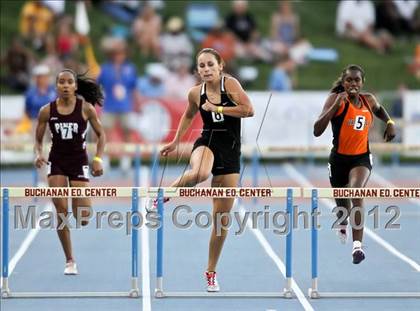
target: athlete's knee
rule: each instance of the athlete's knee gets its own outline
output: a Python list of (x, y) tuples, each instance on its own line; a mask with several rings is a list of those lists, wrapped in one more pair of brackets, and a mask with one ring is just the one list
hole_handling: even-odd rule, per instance
[(57, 231), (69, 231), (69, 225), (70, 227), (68, 212), (63, 210), (62, 211), (58, 210), (57, 211), (57, 218), (56, 227)]
[(91, 217), (91, 207), (78, 206), (76, 210), (76, 213), (74, 214), (73, 215), (76, 220), (77, 224), (83, 226), (87, 226)]
[(210, 174), (209, 172), (193, 172), (193, 180), (197, 182), (198, 183), (199, 183), (203, 182), (209, 178)]
[(230, 227), (232, 223), (230, 212), (226, 212), (220, 211), (222, 212), (216, 212), (214, 215), (214, 220), (215, 228), (217, 236), (226, 236)]
[(351, 178), (349, 182), (349, 188), (363, 188), (365, 185), (365, 180), (363, 180), (359, 178)]
[(352, 207), (359, 206), (357, 207), (362, 207), (363, 205), (363, 199), (358, 198), (355, 198), (351, 199), (352, 203)]

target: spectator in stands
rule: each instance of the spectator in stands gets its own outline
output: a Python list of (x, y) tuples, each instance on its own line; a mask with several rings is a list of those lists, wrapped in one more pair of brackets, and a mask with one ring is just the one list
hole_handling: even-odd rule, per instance
[(151, 63), (146, 66), (145, 75), (138, 78), (137, 83), (137, 88), (139, 92), (141, 97), (154, 98), (159, 98), (164, 97), (165, 93), (165, 80), (168, 75), (168, 71), (164, 65), (160, 63)]
[(26, 49), (22, 42), (17, 38), (15, 38), (10, 46), (6, 51), (6, 55), (2, 58), (1, 63), (4, 69), (6, 67), (6, 76), (1, 78), (3, 83), (11, 88), (16, 91), (22, 92), (26, 90), (30, 82), (30, 69), (32, 65), (34, 57), (30, 51)]
[(288, 53), (290, 47), (296, 43), (299, 38), (299, 18), (293, 11), (290, 1), (279, 1), (278, 10), (274, 12), (271, 18), (271, 41), (273, 45), (273, 49), (276, 53), (280, 55), (284, 55)]
[(140, 2), (131, 0), (104, 0), (100, 1), (99, 0), (101, 9), (106, 13), (111, 16), (118, 21), (128, 24), (131, 24), (137, 15), (140, 10)]
[[(130, 131), (132, 127), (131, 120), (131, 114), (133, 107), (133, 103), (137, 95), (136, 87), (137, 73), (136, 67), (127, 58), (127, 46), (125, 41), (120, 38), (109, 37), (103, 39), (102, 46), (107, 56), (108, 60), (101, 65), (101, 71), (98, 77), (98, 81), (104, 89), (105, 96), (102, 120), (103, 126), (109, 139), (113, 139), (112, 130), (115, 130), (118, 121), (123, 133), (123, 141), (128, 142), (130, 138)], [(130, 168), (130, 158), (124, 157), (120, 163), (123, 170), (126, 171)], [(108, 159), (105, 159), (105, 164), (107, 165)]]
[(337, 8), (336, 29), (337, 34), (341, 37), (353, 40), (373, 49), (379, 53), (382, 54), (388, 51), (393, 46), (393, 39), (389, 33), (384, 30), (375, 33), (373, 28), (375, 24), (375, 12), (373, 2), (366, 0), (347, 0), (345, 1), (340, 1)]
[(43, 5), (47, 7), (54, 13), (55, 17), (59, 17), (63, 15), (65, 11), (65, 6), (66, 0), (58, 0), (60, 1), (54, 0), (42, 0)]
[(50, 70), (48, 66), (44, 64), (39, 64), (33, 68), (32, 74), (34, 78), (34, 85), (29, 88), (25, 95), (25, 113), (27, 117), (33, 121), (37, 119), (40, 108), (48, 103), (53, 101), (56, 97), (55, 86), (51, 82)]
[(376, 20), (375, 29), (386, 29), (394, 35), (400, 35), (402, 30), (400, 23), (400, 17), (396, 7), (392, 0), (387, 0), (376, 3)]
[(404, 106), (404, 98), (406, 91), (407, 93), (407, 88), (405, 84), (401, 83), (398, 88), (396, 97), (393, 99), (391, 107), (390, 115), (392, 118), (396, 123), (396, 136), (394, 140), (396, 142), (402, 142), (402, 122)]
[(404, 94), (406, 93), (407, 89), (406, 85), (401, 83), (398, 89), (398, 96), (393, 100), (391, 108), (391, 113), (390, 113), (393, 118), (398, 119), (403, 117), (403, 102)]
[(190, 67), (191, 67), (192, 63), (193, 46), (190, 39), (184, 30), (184, 25), (182, 19), (179, 17), (174, 16), (169, 19), (166, 25), (167, 32), (162, 35), (160, 39), (161, 51), (161, 59), (165, 66), (172, 71), (174, 71), (179, 63), (183, 63)]
[(223, 21), (219, 20), (217, 24), (210, 31), (204, 39), (201, 44), (201, 48), (212, 48), (219, 52), (221, 56), (229, 66), (224, 68), (226, 72), (233, 74), (236, 70), (235, 69), (236, 66), (234, 64), (236, 55), (235, 48), (236, 44), (236, 40), (233, 34), (225, 29)]
[(420, 79), (420, 43), (417, 43), (416, 48), (415, 46), (414, 56), (413, 58), (408, 65), (408, 68), (411, 74), (412, 73), (419, 81)]
[(418, 8), (418, 2), (414, 0), (415, 1), (401, 1), (385, 0), (377, 3), (376, 10), (376, 28), (379, 29), (383, 28), (389, 30), (393, 35), (400, 36), (406, 34), (413, 34), (419, 31), (420, 21), (419, 17), (416, 18), (416, 11)]
[(38, 50), (42, 49), (45, 44), (45, 40), (49, 32), (51, 32), (54, 20), (54, 16), (53, 12), (40, 1), (27, 1), (23, 7), (21, 12), (20, 21), (20, 32), (23, 38), (29, 42), (31, 42), (33, 47)]
[(260, 43), (260, 35), (257, 29), (257, 25), (253, 16), (248, 10), (248, 1), (242, 0), (234, 0), (232, 3), (232, 11), (226, 18), (225, 22), (226, 26), (236, 37), (238, 43), (236, 47), (238, 56), (242, 58), (248, 58), (266, 61), (270, 61), (271, 59), (270, 55), (262, 47)]
[(289, 91), (293, 89), (293, 82), (292, 78), (294, 71), (296, 67), (296, 63), (286, 56), (283, 56), (277, 63), (271, 73), (269, 77), (268, 85), (268, 89), (274, 91)]
[(74, 53), (76, 52), (78, 45), (78, 38), (77, 34), (73, 31), (72, 27), (73, 23), (71, 16), (65, 16), (58, 21), (57, 29), (58, 27), (56, 40), (57, 42), (57, 50), (59, 57), (63, 60), (74, 57)]
[(189, 90), (195, 85), (197, 81), (195, 77), (190, 73), (188, 65), (184, 63), (180, 63), (174, 72), (169, 73), (167, 77), (164, 81), (165, 81), (165, 97), (172, 99), (179, 100), (184, 100), (187, 96)]
[(39, 64), (33, 68), (32, 73), (34, 83), (28, 90), (25, 94), (25, 109), (24, 116), (16, 127), (16, 134), (22, 135), (23, 134), (31, 134), (30, 137), (32, 137), (34, 133), (31, 131), (34, 130), (34, 122), (36, 122), (41, 107), (54, 100), (56, 96), (55, 86), (51, 84), (51, 79), (49, 67), (43, 64)]
[(420, 10), (419, 1), (415, 0), (407, 0), (403, 1), (399, 0), (393, 0), (393, 2), (396, 7), (400, 17), (400, 21), (402, 29), (405, 33), (414, 34), (420, 34)]
[(152, 54), (156, 59), (159, 55), (160, 48), (159, 45), (159, 38), (161, 31), (161, 17), (156, 13), (154, 8), (150, 5), (146, 3), (141, 11), (135, 20), (132, 27), (133, 36), (140, 49), (142, 54), (147, 57)]
[(56, 41), (53, 35), (49, 35), (46, 40), (46, 53), (45, 57), (43, 57), (40, 63), (44, 64), (45, 65), (50, 69), (51, 75), (51, 76), (55, 76), (64, 69), (64, 66), (58, 55), (56, 48)]

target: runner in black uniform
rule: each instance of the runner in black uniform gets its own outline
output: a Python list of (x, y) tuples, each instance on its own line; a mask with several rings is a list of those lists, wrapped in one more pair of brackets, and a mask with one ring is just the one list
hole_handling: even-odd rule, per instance
[[(223, 74), (224, 63), (218, 52), (214, 49), (206, 48), (197, 53), (197, 70), (203, 82), (190, 90), (188, 96), (188, 106), (180, 121), (177, 132), (173, 141), (161, 149), (161, 154), (165, 156), (176, 149), (181, 138), (190, 126), (195, 115), (199, 110), (204, 124), (201, 137), (195, 142), (190, 159), (191, 169), (187, 171), (170, 186), (177, 187), (195, 186), (209, 178), (211, 172), (213, 174), (212, 187), (237, 187), (239, 179), (240, 162), (240, 118), (252, 117), (254, 113), (250, 100), (238, 81), (234, 78)], [(219, 291), (215, 270), (227, 234), (227, 230), (219, 228), (219, 235), (215, 226), (217, 214), (223, 225), (227, 225), (228, 221), (227, 215), (233, 206), (233, 199), (215, 198), (213, 202), (213, 227), (209, 247), (209, 257), (207, 269), (205, 274), (207, 291), (212, 292)], [(155, 200), (153, 205), (149, 209), (157, 205)]]
[[(213, 152), (214, 160), (212, 171), (213, 176), (224, 175), (228, 174), (239, 173), (240, 169), (240, 151), (241, 143), (240, 138), (241, 120), (240, 118), (222, 114), (217, 112), (207, 111), (202, 108), (208, 100), (206, 92), (206, 84), (202, 83), (200, 93), (200, 112), (203, 122), (203, 130), (201, 136), (194, 144), (193, 151), (200, 146), (206, 146)], [(225, 80), (230, 79), (222, 75), (220, 79), (220, 101), (213, 104), (224, 108), (238, 106), (227, 94), (225, 87)]]
[[(101, 89), (93, 80), (83, 79), (70, 70), (66, 68), (57, 75), (56, 84), (58, 99), (42, 107), (39, 114), (36, 135), (35, 149), (36, 155), (35, 165), (39, 168), (45, 163), (48, 167), (48, 183), (50, 187), (87, 187), (89, 180), (89, 170), (85, 139), (87, 131), (87, 123), (89, 122), (98, 137), (96, 154), (92, 162), (92, 176), (99, 176), (103, 174), (101, 157), (103, 153), (105, 142), (105, 136), (101, 124), (96, 115), (95, 104), (102, 104), (103, 96)], [(64, 274), (78, 274), (77, 267), (72, 252), (69, 227), (62, 225), (62, 218), (68, 214), (68, 198), (52, 198), (57, 211), (57, 232), (66, 257)], [(91, 203), (89, 198), (72, 198), (72, 204), (73, 216), (83, 225), (87, 225), (88, 221), (78, 216), (89, 217), (91, 213)], [(48, 123), (52, 137), (52, 145), (47, 162), (43, 156), (42, 151), (43, 137)]]
[(88, 167), (88, 156), (86, 150), (86, 144), (85, 139), (87, 131), (87, 120), (83, 119), (82, 111), (84, 99), (77, 97), (73, 112), (69, 114), (59, 114), (56, 100), (49, 104), (50, 117), (48, 122), (52, 138), (52, 144), (48, 160), (48, 177), (56, 175), (60, 175), (67, 176), (69, 180), (89, 182)]

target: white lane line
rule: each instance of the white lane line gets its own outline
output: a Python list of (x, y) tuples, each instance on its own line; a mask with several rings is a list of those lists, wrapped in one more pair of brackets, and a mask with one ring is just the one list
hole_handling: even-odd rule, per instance
[[(363, 231), (371, 238), (391, 253), (400, 259), (408, 264), (418, 272), (420, 272), (420, 265), (412, 259), (402, 253), (398, 250), (392, 245), (386, 241), (377, 234), (365, 226)], [(282, 165), (288, 175), (293, 179), (298, 182), (301, 186), (311, 188), (309, 187), (314, 187), (307, 178), (297, 171), (295, 167), (287, 163)], [(323, 198), (319, 200), (331, 210), (335, 207), (335, 203), (330, 199)]]
[[(276, 254), (268, 242), (259, 229), (253, 229), (251, 222), (247, 221), (247, 226), (256, 237), (259, 242), (266, 252), (268, 256), (272, 259), (284, 277), (286, 278), (286, 271), (284, 263), (282, 261)], [(292, 279), (292, 289), (299, 301), (302, 305), (305, 311), (312, 311), (314, 310), (308, 300), (305, 296), (302, 291), (293, 278)], [(245, 215), (245, 211), (244, 207), (240, 204), (238, 204), (239, 210), (242, 217), (246, 216)], [(234, 201), (237, 202), (237, 200)]]
[[(149, 228), (143, 224), (141, 227), (141, 255), (142, 259), (141, 263), (142, 269), (141, 277), (142, 281), (142, 303), (143, 311), (150, 311), (151, 309), (150, 279), (150, 268), (149, 239)], [(149, 187), (149, 171), (148, 167), (140, 167), (140, 186), (145, 187)], [(140, 203), (140, 211), (141, 213), (145, 212), (146, 198), (141, 198)]]
[[(30, 231), (25, 238), (18, 250), (12, 258), (9, 263), (9, 277), (10, 277), (19, 261), (24, 255), (40, 231), (39, 221), (37, 219), (36, 222), (36, 227), (30, 230)], [(50, 212), (53, 210), (54, 206), (50, 201), (42, 212)]]
[[(374, 172), (372, 172), (371, 179), (372, 180), (376, 183), (380, 184), (382, 187), (386, 187), (393, 188), (397, 187), (396, 185), (391, 182), (380, 175)], [(408, 200), (416, 205), (420, 206), (420, 199), (408, 198)], [(419, 187), (420, 185), (414, 185), (414, 187)]]

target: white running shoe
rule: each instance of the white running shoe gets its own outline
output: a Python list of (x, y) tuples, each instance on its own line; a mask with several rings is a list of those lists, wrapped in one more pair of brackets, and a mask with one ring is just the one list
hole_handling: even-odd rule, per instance
[(64, 274), (67, 275), (77, 275), (78, 273), (77, 264), (75, 262), (71, 261), (72, 262), (67, 262), (65, 265)]
[[(148, 198), (146, 203), (146, 207), (145, 207), (147, 212), (156, 212), (157, 214), (158, 208), (157, 210), (158, 204), (158, 200), (157, 198), (153, 199), (154, 198)], [(169, 201), (169, 199), (168, 197), (164, 197), (163, 203), (165, 203)]]
[(335, 230), (336, 230), (337, 237), (338, 236), (341, 243), (342, 244), (346, 244), (348, 238), (347, 231), (347, 225), (345, 225), (341, 224), (340, 226), (339, 224)]
[(218, 292), (220, 289), (217, 279), (216, 274), (216, 272), (212, 272), (206, 271), (205, 274), (207, 285), (207, 292)]

